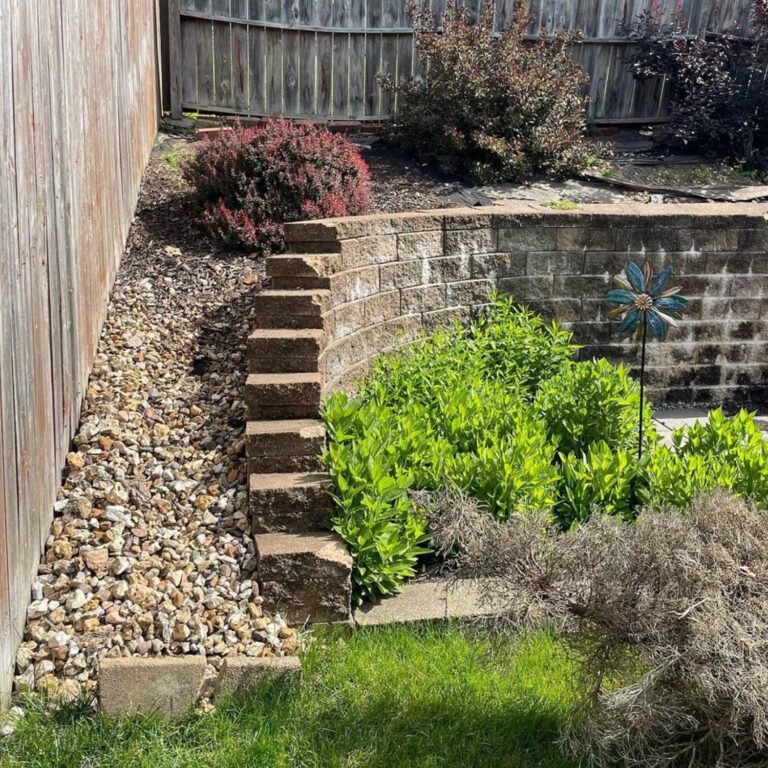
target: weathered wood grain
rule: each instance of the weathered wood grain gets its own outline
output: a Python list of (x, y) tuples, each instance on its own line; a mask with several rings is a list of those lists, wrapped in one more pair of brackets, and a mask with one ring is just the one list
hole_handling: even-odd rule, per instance
[[(381, 90), (376, 78), (380, 72), (402, 79), (414, 75), (413, 42), (407, 0), (247, 0), (180, 0), (182, 93), (184, 108), (250, 115), (284, 114), (297, 117), (379, 119), (387, 116), (396, 105), (391, 95)], [(527, 0), (531, 21), (529, 33), (534, 37), (544, 30), (581, 29), (585, 41), (573, 50), (593, 79), (587, 90), (592, 98), (589, 115), (597, 121), (657, 119), (665, 115), (665, 104), (658, 99), (667, 93), (662, 82), (639, 84), (631, 76), (628, 66), (633, 47), (623, 34), (651, 4), (651, 0)], [(750, 0), (680, 0), (683, 14), (694, 34), (735, 29), (748, 33)], [(240, 35), (249, 39), (249, 50), (253, 53), (255, 35), (275, 59), (249, 56), (247, 66), (251, 92), (247, 99), (237, 95), (237, 83), (231, 83), (234, 95), (228, 101), (206, 84), (205, 71), (228, 66), (235, 60), (234, 42)], [(493, 3), (495, 30), (502, 31), (512, 18), (516, 0), (426, 0), (438, 23), (448, 7), (466, 6), (474, 17), (485, 3)], [(232, 24), (231, 40), (211, 35), (211, 24)], [(252, 93), (254, 83), (261, 81), (270, 92), (266, 99)], [(675, 3), (663, 4), (664, 18), (671, 21)], [(261, 69), (274, 63), (279, 68), (280, 84), (273, 73)], [(200, 38), (194, 57), (190, 40), (196, 35)], [(208, 24), (208, 37), (204, 40), (200, 24)], [(197, 87), (186, 84), (194, 70)], [(290, 30), (296, 37), (283, 37), (284, 30)], [(201, 46), (208, 46), (208, 54), (202, 55)]]
[[(0, 4), (0, 141), (0, 337), (0, 703), (8, 700), (15, 650), (22, 635), (31, 582), (49, 529), (63, 461), (77, 421), (107, 302), (134, 209), (140, 177), (155, 136), (158, 118), (157, 23), (155, 0), (116, 4), (110, 0), (7, 0)], [(195, 89), (181, 77), (181, 99), (198, 96)], [(184, 0), (182, 7), (201, 11), (203, 2)]]

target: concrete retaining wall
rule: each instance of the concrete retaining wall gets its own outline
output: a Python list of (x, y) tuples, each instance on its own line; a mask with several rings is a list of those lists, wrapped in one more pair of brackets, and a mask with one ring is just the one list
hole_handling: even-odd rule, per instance
[[(451, 210), (361, 217), (292, 224), (287, 227), (289, 253), (266, 259), (271, 288), (258, 297), (257, 329), (249, 341), (250, 376), (247, 389), (254, 525), (260, 535), (311, 535), (327, 517), (327, 477), (318, 473), (322, 426), (317, 419), (322, 398), (336, 390), (352, 388), (380, 353), (408, 344), (425, 331), (454, 319), (466, 320), (496, 292), (508, 293), (548, 318), (556, 318), (572, 329), (585, 357), (604, 356), (614, 362), (636, 363), (637, 343), (618, 334), (616, 325), (607, 321), (604, 297), (613, 277), (631, 260), (641, 263), (649, 257), (655, 270), (670, 264), (692, 305), (678, 329), (673, 329), (668, 342), (649, 345), (648, 380), (653, 402), (716, 402), (743, 403), (768, 399), (768, 226), (762, 205), (589, 205), (568, 213), (525, 203), (514, 207)], [(305, 597), (286, 612), (319, 611), (308, 604), (305, 579), (296, 577)], [(278, 594), (284, 603), (291, 589), (282, 584)], [(344, 601), (339, 594), (331, 601), (335, 612)], [(276, 541), (268, 540), (264, 551), (275, 551)]]
[[(603, 355), (615, 362), (635, 363), (636, 346), (605, 319), (609, 306), (602, 300), (612, 278), (629, 261), (650, 258), (656, 271), (668, 264), (674, 267), (677, 279), (692, 302), (679, 330), (673, 330), (667, 343), (650, 346), (648, 376), (656, 401), (739, 401), (765, 398), (768, 381), (768, 254), (768, 224), (764, 218), (765, 205), (584, 206), (577, 212), (562, 212), (529, 205), (494, 209), (464, 209), (293, 224), (287, 228), (291, 254), (266, 260), (275, 288), (328, 287), (321, 314), (323, 394), (345, 385), (363, 373), (373, 357), (429, 328), (454, 318), (466, 319), (495, 290), (510, 294), (548, 318), (557, 318), (574, 331), (577, 342), (587, 345), (584, 355)], [(304, 301), (299, 296), (286, 299), (281, 311), (291, 314), (291, 303)]]

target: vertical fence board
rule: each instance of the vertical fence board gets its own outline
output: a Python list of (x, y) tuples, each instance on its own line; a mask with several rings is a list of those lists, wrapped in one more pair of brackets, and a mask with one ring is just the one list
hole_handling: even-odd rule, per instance
[(235, 109), (239, 112), (247, 111), (249, 102), (249, 82), (250, 78), (248, 32), (250, 27), (233, 23), (231, 30), (232, 64), (232, 102)]
[(249, 105), (248, 114), (262, 114), (267, 112), (265, 77), (265, 57), (266, 53), (265, 34), (264, 28), (249, 27), (249, 37), (248, 41), (249, 51)]
[(331, 114), (332, 94), (333, 60), (333, 35), (326, 33), (318, 33), (317, 40), (317, 77), (316, 81), (317, 93), (317, 111), (319, 116), (327, 116)]
[(230, 24), (216, 21), (212, 23), (213, 47), (216, 54), (213, 58), (213, 73), (215, 85), (215, 101), (217, 106), (229, 109), (233, 108), (232, 87), (232, 57), (231, 28)]
[(197, 82), (198, 82), (197, 39), (199, 24), (183, 24), (180, 35), (181, 41), (181, 59), (184, 63), (180, 71), (182, 103), (197, 103), (199, 100)]
[(266, 101), (269, 113), (275, 115), (284, 114), (283, 99), (283, 66), (282, 62), (283, 52), (283, 34), (281, 29), (266, 29), (266, 54), (265, 58), (266, 92)]
[(296, 115), (300, 113), (300, 100), (301, 96), (300, 85), (300, 55), (299, 51), (300, 39), (300, 33), (286, 30), (283, 34), (283, 78), (284, 100), (284, 112), (289, 115)]
[(340, 118), (348, 117), (348, 112), (349, 91), (348, 87), (350, 54), (349, 47), (349, 34), (340, 33), (333, 36), (333, 93), (332, 116)]

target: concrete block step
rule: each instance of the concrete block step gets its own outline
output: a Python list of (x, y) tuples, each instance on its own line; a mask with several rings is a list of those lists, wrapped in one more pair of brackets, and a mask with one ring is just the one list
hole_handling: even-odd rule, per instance
[(287, 253), (267, 257), (265, 261), (265, 268), (267, 276), (272, 277), (280, 275), (315, 276), (330, 276), (340, 265), (340, 254)]
[(288, 372), (318, 372), (320, 355), (324, 347), (325, 339), (323, 331), (319, 329), (258, 329), (249, 336), (247, 343), (247, 352), (249, 371), (253, 373)]
[(306, 621), (324, 623), (349, 621), (351, 613), (351, 586), (352, 559), (342, 539), (333, 532), (290, 534), (274, 533), (255, 535), (258, 579), (266, 610), (280, 612), (290, 623), (299, 624)]
[(287, 254), (267, 258), (265, 264), (267, 276), (271, 279), (272, 288), (290, 290), (326, 289), (330, 288), (330, 276), (338, 268), (340, 261), (340, 256), (331, 254), (322, 255), (314, 254)]
[(291, 532), (295, 533), (319, 530), (330, 526), (332, 481), (328, 473), (273, 473), (269, 474), (252, 474), (249, 479), (249, 502), (254, 533)]
[(319, 373), (257, 373), (247, 376), (245, 397), (249, 419), (256, 420), (283, 419), (316, 419), (320, 411), (322, 378)]
[(302, 419), (301, 420), (251, 421), (246, 424), (246, 455), (249, 461), (249, 473), (312, 472), (322, 471), (323, 466), (321, 455), (325, 444), (325, 426), (320, 420)]
[(271, 278), (271, 286), (275, 289), (308, 290), (329, 289), (331, 285), (331, 277), (313, 276), (278, 275)]
[(258, 328), (290, 329), (297, 328), (319, 329), (323, 327), (323, 314), (330, 308), (330, 290), (286, 290), (270, 289), (260, 292), (255, 298), (254, 324)]

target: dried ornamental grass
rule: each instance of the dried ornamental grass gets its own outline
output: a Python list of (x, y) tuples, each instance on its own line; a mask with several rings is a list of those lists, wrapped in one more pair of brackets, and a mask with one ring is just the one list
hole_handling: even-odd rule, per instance
[(597, 515), (565, 535), (550, 527), (544, 515), (517, 516), (503, 524), (484, 514), (477, 504), (449, 489), (423, 500), (442, 548), (460, 547), (460, 575), (482, 576), (486, 599), (504, 607), (500, 619), (519, 621), (559, 620), (580, 660), (579, 702), (563, 740), (569, 747), (598, 765), (655, 766), (724, 766), (766, 765), (768, 761), (768, 538), (764, 513), (743, 500), (720, 493), (699, 498), (685, 516), (673, 511), (643, 511), (633, 525)]

